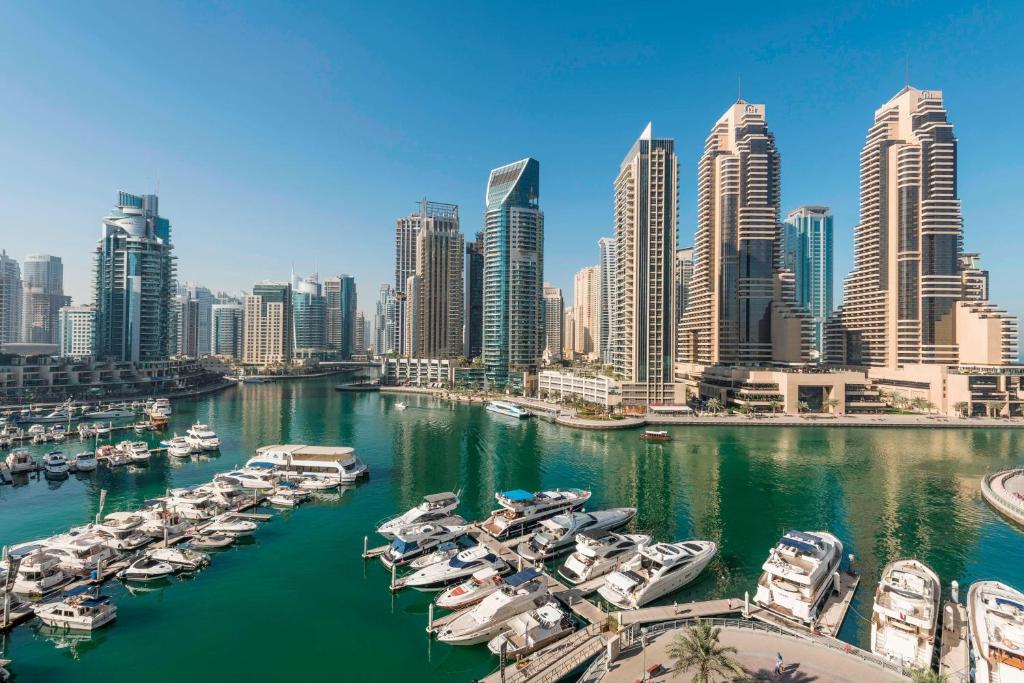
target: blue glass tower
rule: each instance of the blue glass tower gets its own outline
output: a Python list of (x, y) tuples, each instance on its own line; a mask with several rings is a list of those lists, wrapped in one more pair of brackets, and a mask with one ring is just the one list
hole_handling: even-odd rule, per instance
[(813, 321), (813, 347), (820, 362), (823, 355), (823, 327), (833, 309), (833, 218), (828, 207), (818, 206), (803, 206), (791, 212), (782, 227), (783, 235), (783, 267), (795, 274), (795, 297), (798, 304), (811, 314)]

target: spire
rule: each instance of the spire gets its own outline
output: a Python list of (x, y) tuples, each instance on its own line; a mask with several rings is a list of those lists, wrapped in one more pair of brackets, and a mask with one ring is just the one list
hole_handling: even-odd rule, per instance
[(639, 139), (644, 140), (648, 140), (648, 141), (652, 139), (652, 122), (648, 122), (645, 128), (641, 134)]

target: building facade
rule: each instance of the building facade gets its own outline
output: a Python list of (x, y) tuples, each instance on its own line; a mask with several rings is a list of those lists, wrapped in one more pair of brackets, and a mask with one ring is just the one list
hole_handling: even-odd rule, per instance
[(58, 313), (58, 338), (59, 352), (62, 357), (81, 357), (92, 356), (94, 352), (94, 340), (95, 308), (89, 304), (81, 306), (63, 306)]
[(544, 216), (539, 207), (539, 162), (528, 158), (492, 170), (488, 180), (484, 218), (484, 278), (483, 341), (482, 357), (490, 387), (504, 387), (509, 385), (510, 371), (535, 372), (542, 355), (545, 344), (543, 324)]
[(313, 350), (324, 350), (327, 346), (326, 304), (322, 286), (315, 274), (304, 278), (292, 277), (293, 344), (294, 349)]
[(982, 268), (980, 255), (976, 253), (963, 253), (960, 258), (964, 300), (970, 301), (989, 301), (989, 272)]
[(475, 241), (466, 243), (464, 314), (465, 326), (463, 342), (463, 354), (470, 359), (479, 357), (482, 350), (483, 326), (483, 278), (484, 256), (483, 247), (484, 243), (483, 232), (478, 232)]
[(219, 303), (212, 306), (211, 315), (212, 324), (211, 353), (218, 356), (234, 359), (240, 359), (242, 355), (243, 323), (244, 305), (232, 303)]
[(355, 332), (354, 355), (359, 356), (365, 356), (367, 353), (369, 334), (368, 325), (363, 313), (361, 311), (357, 313), (355, 321)]
[(166, 360), (174, 350), (171, 313), (175, 279), (175, 263), (172, 251), (170, 221), (159, 215), (157, 195), (134, 195), (120, 191), (115, 209), (102, 222), (100, 239), (95, 250), (94, 267), (94, 304), (96, 311), (95, 349), (98, 357), (132, 362)]
[(782, 227), (782, 239), (783, 267), (793, 273), (796, 302), (810, 314), (812, 321), (812, 359), (822, 361), (824, 353), (824, 327), (833, 310), (833, 218), (828, 207), (820, 206), (803, 206), (789, 213)]
[(572, 345), (575, 354), (581, 354), (588, 358), (596, 358), (599, 353), (600, 344), (599, 313), (601, 283), (600, 278), (600, 266), (595, 265), (578, 270), (574, 277), (574, 296), (573, 305), (574, 329), (572, 335)]
[(383, 356), (398, 353), (397, 341), (398, 337), (396, 328), (399, 318), (398, 310), (399, 306), (395, 291), (390, 284), (381, 284), (378, 300), (376, 305), (375, 322), (375, 335), (374, 349), (376, 354)]
[(417, 292), (410, 291), (407, 278), (406, 295), (407, 317), (416, 319), (409, 322), (410, 338), (406, 346), (406, 355), (422, 357), (457, 357), (462, 355), (464, 330), (463, 315), (463, 268), (464, 240), (459, 228), (458, 206), (423, 199), (418, 218), (408, 217), (405, 221), (416, 225), (415, 271)]
[(693, 273), (693, 264), (694, 250), (691, 246), (676, 249), (675, 262), (676, 313), (677, 321), (682, 321), (689, 298), (689, 288)]
[(7, 255), (6, 251), (0, 251), (0, 344), (19, 342), (22, 330), (22, 283), (20, 266), (16, 260)]
[(613, 361), (614, 334), (618, 299), (618, 280), (616, 242), (614, 238), (605, 237), (598, 240), (600, 257), (598, 325), (598, 347), (601, 362), (606, 365), (611, 365)]
[(292, 292), (290, 283), (262, 281), (255, 284), (251, 295), (246, 296), (243, 315), (243, 346), (242, 361), (247, 364), (257, 365), (290, 364), (293, 352), (292, 313)]
[(544, 338), (545, 342), (543, 354), (544, 359), (549, 362), (561, 360), (563, 356), (563, 349), (565, 345), (565, 338), (563, 334), (563, 327), (565, 312), (564, 301), (561, 289), (545, 283), (543, 290), (543, 298)]
[(63, 267), (60, 257), (48, 255), (27, 255), (23, 263), (22, 282), (23, 299), (22, 308), (22, 341), (29, 343), (58, 343), (59, 331), (59, 309), (70, 304), (70, 298), (63, 294)]
[(328, 347), (337, 353), (338, 357), (344, 360), (351, 358), (355, 343), (355, 317), (357, 310), (357, 299), (356, 282), (352, 276), (343, 274), (338, 276), (326, 278), (323, 287), (326, 309), (326, 338)]

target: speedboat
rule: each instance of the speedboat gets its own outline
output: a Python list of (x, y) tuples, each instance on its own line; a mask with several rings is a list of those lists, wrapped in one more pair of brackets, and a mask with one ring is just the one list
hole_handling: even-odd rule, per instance
[(507, 563), (500, 557), (496, 555), (485, 545), (478, 545), (462, 551), (447, 561), (432, 564), (404, 578), (401, 585), (423, 591), (441, 590), (470, 576), (480, 569), (490, 568), (502, 573), (509, 569)]
[(495, 497), (502, 507), (491, 514), (480, 527), (498, 540), (504, 540), (522, 535), (532, 530), (544, 520), (559, 514), (566, 514), (583, 506), (591, 496), (590, 490), (572, 489), (555, 489), (533, 493), (522, 490), (514, 490), (496, 493)]
[(220, 533), (229, 534), (236, 537), (252, 534), (257, 528), (257, 524), (249, 520), (239, 519), (226, 515), (221, 515), (215, 519), (203, 529), (204, 533)]
[(692, 540), (675, 543), (658, 543), (640, 548), (639, 552), (619, 569), (609, 574), (599, 593), (605, 600), (621, 609), (635, 609), (676, 591), (691, 583), (712, 560), (717, 551), (717, 545), (712, 541)]
[(575, 624), (570, 614), (561, 608), (557, 603), (552, 601), (547, 603), (536, 609), (518, 615), (506, 622), (504, 631), (488, 642), (488, 648), (493, 654), (509, 658), (520, 658), (530, 654), (572, 633), (575, 629)]
[(788, 531), (771, 551), (768, 558), (762, 567), (763, 573), (759, 579), (754, 600), (757, 604), (784, 617), (808, 624), (815, 621), (824, 602), (838, 584), (838, 574), (844, 545), (832, 534), (825, 532)]
[(170, 565), (181, 571), (196, 571), (208, 565), (210, 561), (209, 555), (195, 550), (179, 548), (159, 548), (146, 551), (146, 556), (150, 558)]
[(389, 568), (393, 565), (403, 565), (420, 556), (431, 551), (440, 544), (458, 539), (469, 531), (469, 527), (461, 517), (454, 517), (434, 522), (410, 526), (399, 531), (388, 548), (381, 556), (382, 562)]
[(642, 534), (626, 535), (610, 532), (596, 531), (583, 533), (576, 536), (576, 548), (557, 573), (572, 585), (579, 584), (604, 575), (616, 569), (625, 561), (634, 556), (640, 546), (647, 546), (651, 541), (651, 536)]
[(37, 468), (37, 464), (35, 460), (28, 450), (19, 448), (12, 451), (6, 457), (5, 462), (11, 474), (16, 474), (35, 471)]
[(514, 575), (507, 577), (503, 586), (473, 607), (462, 612), (438, 631), (437, 640), (453, 645), (473, 645), (489, 641), (505, 630), (505, 623), (513, 617), (536, 608), (546, 603), (550, 596), (547, 577), (535, 568), (528, 568)]
[(268, 496), (267, 501), (272, 506), (289, 508), (296, 507), (300, 504), (301, 499), (284, 491), (275, 491), (272, 495)]
[(338, 488), (338, 483), (315, 475), (310, 474), (304, 476), (298, 480), (298, 486), (300, 490), (309, 491), (327, 491)]
[(144, 442), (130, 442), (128, 454), (132, 462), (137, 463), (148, 463), (151, 457), (151, 453), (148, 445)]
[(530, 417), (531, 413), (527, 410), (514, 403), (503, 401), (491, 401), (486, 406), (486, 410), (494, 413), (519, 419)]
[(447, 589), (437, 596), (435, 602), (438, 607), (451, 610), (458, 610), (467, 608), (478, 603), (504, 585), (504, 580), (499, 572), (490, 566), (476, 571), (467, 579)]
[(94, 471), (97, 467), (97, 458), (93, 452), (83, 452), (76, 455), (72, 461), (72, 467), (77, 472), (89, 472)]
[(61, 451), (55, 451), (46, 454), (42, 459), (44, 471), (47, 475), (64, 476), (68, 474), (69, 470), (68, 461)]
[(939, 579), (933, 570), (915, 560), (899, 560), (884, 567), (875, 595), (871, 624), (871, 648), (874, 653), (909, 669), (930, 669), (936, 638), (940, 605), (941, 587)]
[(268, 490), (276, 487), (280, 478), (271, 468), (247, 467), (227, 473), (216, 474), (213, 481), (229, 480), (240, 488), (252, 490)]
[(69, 591), (70, 595), (56, 601), (36, 606), (34, 612), (43, 624), (68, 630), (89, 631), (102, 627), (115, 619), (117, 610), (108, 596), (100, 595), (94, 596), (86, 592)]
[(1019, 683), (1024, 680), (1024, 593), (1002, 583), (994, 581), (979, 581), (971, 585), (968, 594), (968, 621), (972, 648), (974, 655), (975, 681), (990, 683)]
[(168, 455), (181, 458), (188, 457), (192, 454), (192, 448), (185, 437), (181, 437), (176, 435), (166, 443)]
[(191, 540), (190, 544), (193, 548), (212, 549), (219, 549), (229, 546), (235, 542), (235, 537), (227, 534), (219, 533), (204, 533), (195, 535)]
[(21, 559), (13, 582), (12, 591), (17, 594), (33, 597), (40, 597), (54, 591), (70, 582), (73, 579), (62, 571), (59, 558), (41, 549), (33, 552)]
[(220, 441), (216, 434), (206, 424), (196, 423), (189, 428), (185, 437), (187, 442), (194, 451), (210, 451), (217, 450), (220, 446)]
[(636, 508), (623, 507), (591, 512), (575, 512), (556, 516), (542, 521), (538, 530), (530, 537), (519, 544), (516, 551), (525, 559), (536, 562), (551, 558), (572, 545), (577, 534), (588, 531), (605, 531), (625, 526), (636, 514)]
[(402, 402), (396, 402), (395, 407), (397, 410), (401, 411), (405, 410), (409, 407), (406, 403)]
[(445, 492), (434, 494), (426, 495), (421, 503), (401, 515), (384, 522), (377, 528), (377, 532), (386, 538), (394, 538), (395, 533), (402, 528), (415, 524), (435, 521), (450, 516), (457, 508), (460, 502), (458, 493)]
[(411, 569), (421, 569), (430, 565), (447, 561), (459, 553), (463, 548), (456, 541), (442, 543), (437, 546), (435, 550), (429, 553), (423, 555), (409, 562), (407, 566)]
[(156, 559), (146, 554), (131, 562), (129, 566), (119, 572), (118, 577), (125, 581), (138, 582), (148, 582), (165, 578), (173, 574), (176, 570), (174, 566), (168, 563)]

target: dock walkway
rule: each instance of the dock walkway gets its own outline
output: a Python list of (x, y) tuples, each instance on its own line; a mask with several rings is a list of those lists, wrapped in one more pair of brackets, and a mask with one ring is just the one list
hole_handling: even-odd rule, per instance
[(958, 680), (958, 676), (966, 674), (969, 670), (970, 665), (968, 639), (968, 622), (966, 608), (957, 602), (947, 601), (944, 606), (942, 616), (941, 645), (939, 663), (939, 674), (946, 676), (949, 681)]
[(719, 617), (739, 613), (743, 610), (743, 600), (736, 598), (725, 599), (650, 607), (627, 611), (617, 612), (616, 616), (619, 622), (623, 627), (635, 624), (643, 624), (681, 619)]

